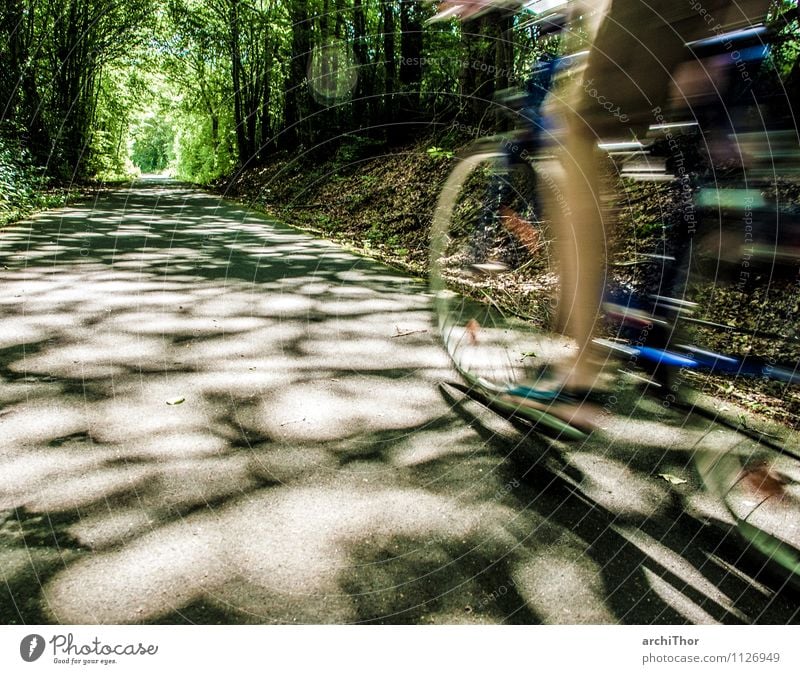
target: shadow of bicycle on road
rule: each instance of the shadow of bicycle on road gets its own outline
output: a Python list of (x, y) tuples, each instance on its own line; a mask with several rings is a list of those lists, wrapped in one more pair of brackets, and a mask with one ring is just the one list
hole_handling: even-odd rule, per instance
[[(116, 623), (465, 622), (788, 622), (794, 610), (773, 594), (759, 595), (746, 580), (717, 575), (689, 588), (680, 567), (654, 561), (647, 523), (655, 512), (670, 512), (670, 490), (660, 485), (636, 491), (650, 509), (618, 531), (593, 516), (597, 506), (576, 495), (543, 464), (533, 466), (538, 479), (522, 481), (508, 455), (520, 450), (523, 440), (464, 422), (457, 404), (440, 396), (437, 383), (452, 376), (429, 323), (428, 300), (419, 281), (200, 192), (164, 181), (99, 195), (94, 202), (53, 211), (4, 229), (0, 236), (4, 294), (0, 301), (0, 561), (6, 588), (0, 610), (2, 622)], [(696, 553), (688, 540), (676, 566)]]

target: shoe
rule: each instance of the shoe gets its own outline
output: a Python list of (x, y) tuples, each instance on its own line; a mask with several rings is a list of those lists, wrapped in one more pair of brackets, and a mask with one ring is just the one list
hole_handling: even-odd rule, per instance
[(542, 411), (565, 422), (586, 433), (590, 433), (600, 427), (600, 422), (604, 415), (605, 392), (598, 390), (569, 388), (562, 386), (550, 387), (547, 381), (542, 388), (524, 384), (509, 388), (501, 397), (505, 402)]
[(520, 384), (507, 389), (507, 394), (539, 402), (558, 402), (576, 404), (589, 401), (598, 404), (605, 402), (605, 391), (588, 388), (575, 388), (564, 386), (552, 388), (546, 385), (542, 387), (534, 386), (527, 384)]

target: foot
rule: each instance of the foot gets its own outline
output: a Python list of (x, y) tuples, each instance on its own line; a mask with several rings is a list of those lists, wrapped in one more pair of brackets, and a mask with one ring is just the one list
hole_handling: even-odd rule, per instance
[(602, 418), (606, 415), (601, 403), (592, 398), (592, 394), (588, 391), (584, 396), (564, 391), (555, 395), (548, 400), (537, 399), (527, 395), (521, 395), (516, 388), (514, 392), (499, 396), (502, 401), (521, 407), (526, 407), (542, 411), (565, 422), (582, 431), (589, 433), (601, 427)]
[(599, 427), (600, 420), (603, 415), (604, 393), (591, 385), (595, 383), (595, 379), (585, 379), (590, 385), (577, 385), (574, 377), (566, 377), (556, 375), (536, 382), (519, 384), (508, 389), (502, 398), (507, 402), (543, 411), (562, 420), (586, 432), (590, 432)]

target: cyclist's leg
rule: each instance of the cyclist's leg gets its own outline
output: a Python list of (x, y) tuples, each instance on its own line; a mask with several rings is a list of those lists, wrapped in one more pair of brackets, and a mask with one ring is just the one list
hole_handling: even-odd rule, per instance
[[(597, 9), (588, 21), (588, 32), (595, 35), (583, 72), (574, 73), (567, 90), (553, 92), (545, 104), (546, 113), (557, 130), (554, 135), (556, 161), (538, 164), (540, 195), (547, 217), (553, 225), (558, 250), (560, 288), (558, 328), (573, 340), (575, 349), (573, 359), (559, 364), (550, 383), (543, 387), (579, 391), (592, 389), (599, 373), (599, 365), (589, 347), (594, 334), (602, 299), (608, 237), (612, 230), (611, 213), (604, 208), (601, 193), (601, 157), (596, 143), (603, 138), (624, 136), (631, 140), (631, 131), (646, 129), (652, 121), (653, 91), (666, 91), (670, 68), (679, 60), (684, 40), (673, 31), (672, 40), (656, 40), (665, 25), (658, 14), (640, 0), (616, 0)], [(657, 42), (653, 55), (651, 42)]]
[(596, 141), (615, 137), (630, 140), (642, 133), (655, 121), (667, 98), (675, 68), (688, 56), (684, 43), (719, 33), (724, 26), (755, 16), (769, 0), (745, 0), (744, 9), (736, 7), (732, 18), (729, 0), (706, 0), (701, 13), (690, 5), (675, 4), (673, 0), (614, 0), (600, 22), (585, 67), (568, 90), (547, 105), (562, 130), (556, 137), (560, 168), (550, 170), (551, 179), (545, 181), (542, 197), (554, 224), (559, 245), (562, 287), (560, 309), (562, 328), (577, 344), (577, 356), (558, 376), (567, 389), (590, 389), (598, 374), (598, 368), (589, 349), (601, 303), (608, 238), (613, 228), (610, 213), (602, 208), (600, 161)]
[(572, 362), (563, 363), (556, 374), (557, 384), (569, 389), (591, 389), (597, 374), (597, 368), (592, 359), (588, 346), (594, 333), (603, 286), (602, 280), (605, 255), (607, 218), (603, 214), (599, 192), (600, 173), (596, 138), (582, 123), (577, 123), (571, 111), (565, 111), (563, 122), (566, 133), (553, 161), (541, 166), (540, 190), (545, 209), (556, 233), (561, 289), (559, 301), (557, 328), (574, 340), (577, 351)]

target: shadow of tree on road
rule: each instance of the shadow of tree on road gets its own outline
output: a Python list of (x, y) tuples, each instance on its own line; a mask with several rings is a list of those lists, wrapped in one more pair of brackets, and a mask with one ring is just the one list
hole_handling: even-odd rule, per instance
[[(646, 530), (650, 516), (671, 506), (668, 486), (641, 485), (626, 504), (602, 495), (609, 483), (582, 486), (583, 496), (542, 461), (527, 462), (525, 481), (507, 457), (541, 441), (481, 431), (482, 412), (468, 425), (435, 385), (451, 375), (429, 325), (427, 301), (422, 284), (341, 249), (187, 188), (165, 183), (118, 190), (85, 205), (54, 211), (3, 230), (0, 241), (5, 292), (0, 301), (0, 563), (5, 583), (0, 619), (7, 623), (255, 622), (621, 622), (748, 621), (785, 622), (794, 614), (772, 594), (761, 602), (759, 616), (737, 606), (738, 598), (756, 592), (722, 571), (695, 587), (689, 606), (676, 601), (665, 584), (683, 593), (687, 575), (656, 559), (663, 532)], [(630, 469), (622, 443), (601, 455), (569, 449), (564, 455), (576, 470), (597, 476)], [(706, 570), (682, 527), (677, 556), (703, 578)], [(601, 541), (621, 543), (610, 551)]]

